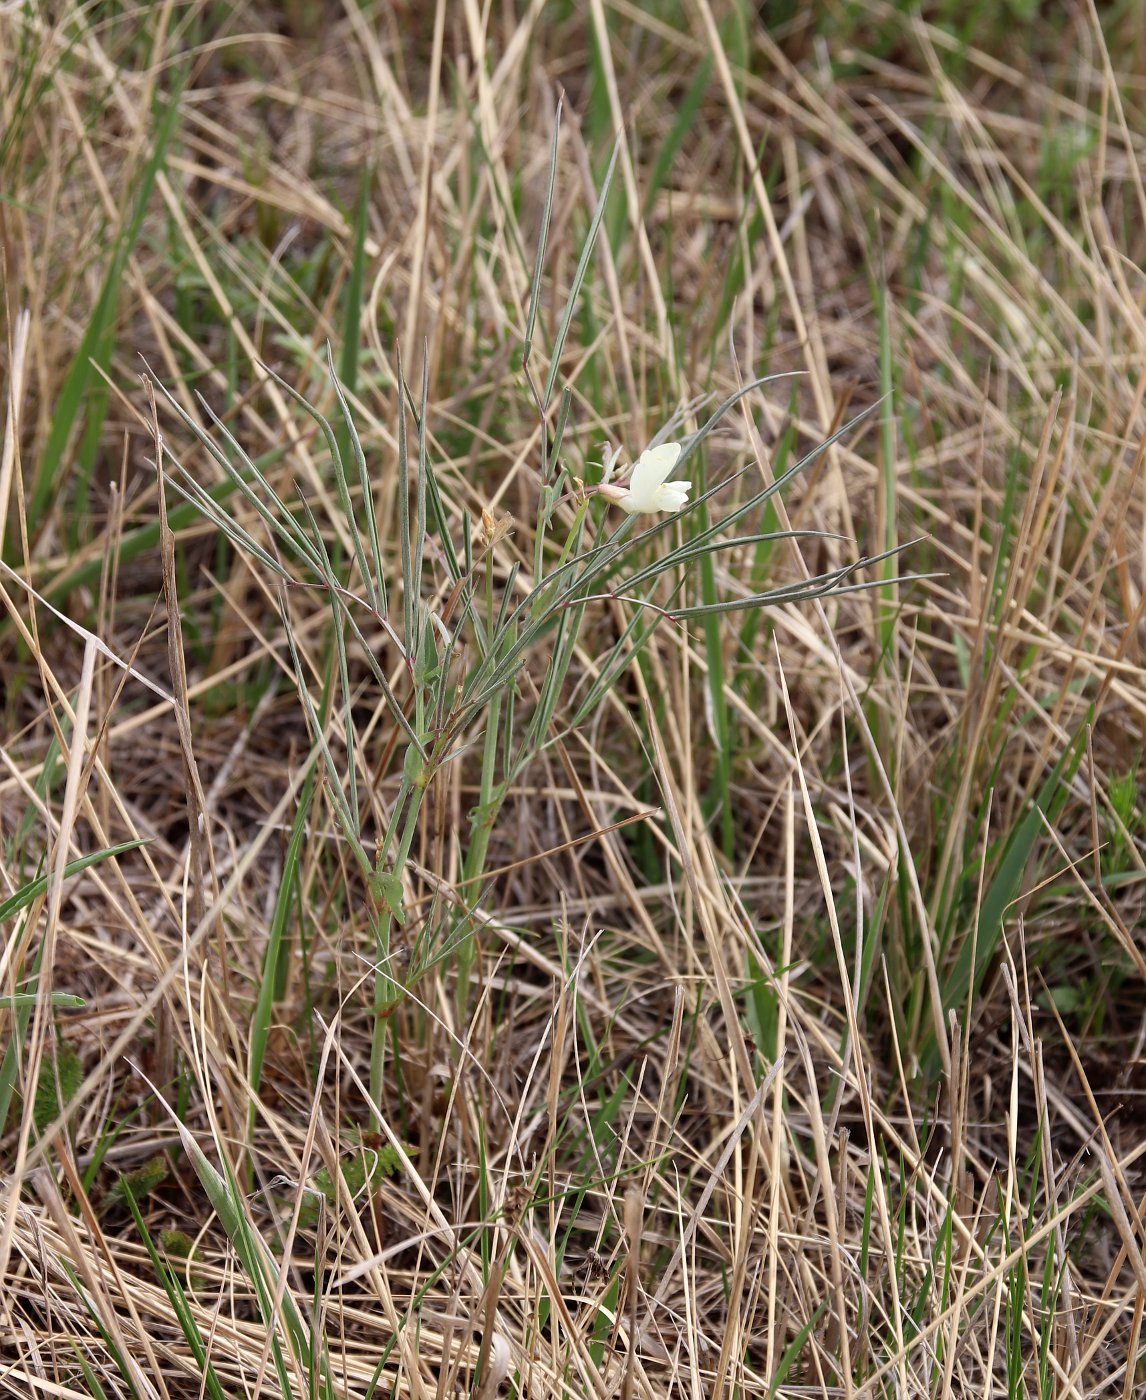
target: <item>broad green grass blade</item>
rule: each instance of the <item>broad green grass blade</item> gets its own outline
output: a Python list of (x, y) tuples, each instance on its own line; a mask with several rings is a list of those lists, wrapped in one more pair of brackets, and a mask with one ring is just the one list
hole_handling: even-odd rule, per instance
[(773, 1400), (786, 1380), (789, 1372), (818, 1326), (820, 1320), (828, 1306), (828, 1300), (824, 1299), (785, 1349), (769, 1385), (767, 1400)]
[[(34, 991), (0, 996), (0, 1009), (20, 1010), (34, 1006), (41, 999)], [(88, 1002), (80, 996), (62, 992), (52, 992), (48, 998), (48, 1004), (56, 1009), (79, 1010), (87, 1006)]]
[[(150, 838), (136, 838), (79, 857), (67, 864), (64, 873), (64, 878), (69, 878), (91, 867), (147, 844)], [(50, 877), (44, 874), (23, 886), (0, 905), (0, 922), (25, 909), (47, 890)]]

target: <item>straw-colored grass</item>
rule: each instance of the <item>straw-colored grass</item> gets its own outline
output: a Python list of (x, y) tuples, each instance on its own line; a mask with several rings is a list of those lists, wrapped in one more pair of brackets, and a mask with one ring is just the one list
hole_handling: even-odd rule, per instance
[[(1135, 6), (961, 6), (528, 3), (43, 6), (0, 5), (0, 215), (5, 421), (0, 472), (0, 1394), (24, 1397), (867, 1396), (1133, 1397), (1146, 1388), (1146, 841), (1142, 788), (1146, 559), (1146, 54)], [(632, 460), (673, 417), (681, 439), (759, 377), (687, 459), (701, 505), (643, 540), (581, 491), (610, 440)], [(616, 562), (575, 591), (577, 552), (608, 541)]]

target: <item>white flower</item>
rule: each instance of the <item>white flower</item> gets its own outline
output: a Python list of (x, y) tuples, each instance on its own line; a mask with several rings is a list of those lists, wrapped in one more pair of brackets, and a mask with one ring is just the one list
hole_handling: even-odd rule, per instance
[(692, 483), (684, 480), (667, 481), (682, 452), (682, 445), (677, 442), (669, 442), (645, 450), (638, 459), (629, 477), (626, 488), (612, 486), (606, 487), (606, 493), (629, 514), (678, 511), (686, 504)]

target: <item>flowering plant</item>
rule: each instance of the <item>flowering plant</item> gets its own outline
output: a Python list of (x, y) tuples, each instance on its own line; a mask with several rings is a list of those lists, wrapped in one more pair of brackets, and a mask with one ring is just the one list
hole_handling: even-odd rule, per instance
[(596, 491), (613, 501), (629, 514), (677, 512), (686, 504), (693, 482), (682, 480), (667, 481), (682, 453), (682, 443), (668, 442), (647, 449), (640, 455), (625, 485), (609, 482), (612, 467), (620, 451), (615, 452), (606, 467), (606, 478)]

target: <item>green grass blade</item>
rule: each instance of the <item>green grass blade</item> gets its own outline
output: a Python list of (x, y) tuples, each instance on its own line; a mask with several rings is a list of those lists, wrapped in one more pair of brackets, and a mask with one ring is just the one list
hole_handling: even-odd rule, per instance
[[(418, 435), (418, 472), (417, 476), (413, 547), (414, 579), (404, 586), (413, 588), (415, 601), (420, 603), (421, 598), (427, 524), (427, 485), (429, 470), (428, 445), (428, 424), (429, 366), (428, 347), (424, 347), (422, 379), (417, 429)], [(421, 640), (420, 631), (416, 630), (414, 636), (407, 641), (407, 649), (416, 665), (417, 657), (414, 648), (419, 646)]]
[(668, 181), (681, 146), (693, 128), (698, 108), (708, 86), (713, 64), (712, 55), (706, 55), (677, 107), (675, 119), (661, 146), (645, 185), (645, 196), (643, 206), (643, 219), (650, 220), (657, 195)]
[(880, 509), (883, 519), (883, 531), (880, 546), (888, 554), (881, 572), (887, 587), (880, 601), (879, 613), (881, 645), (885, 651), (891, 645), (898, 608), (895, 585), (892, 579), (893, 570), (892, 555), (898, 542), (897, 523), (898, 498), (896, 468), (896, 429), (893, 399), (894, 389), (890, 316), (890, 291), (885, 281), (878, 283), (876, 298), (879, 326), (879, 355), (881, 402), (880, 415)]
[(1010, 835), (1002, 858), (985, 892), (978, 914), (978, 929), (975, 938), (966, 937), (953, 967), (943, 983), (943, 1004), (945, 1012), (952, 1009), (963, 1016), (968, 995), (977, 993), (988, 969), (993, 965), (1002, 936), (1006, 912), (1019, 897), (1023, 876), (1044, 827), (1044, 819), (1053, 821), (1066, 800), (1070, 784), (1085, 752), (1086, 724), (1079, 729), (1042, 784), (1033, 804)]
[[(362, 325), (362, 310), (365, 300), (366, 248), (369, 222), (370, 192), (373, 176), (372, 168), (368, 163), (362, 170), (353, 234), (353, 249), (349, 274), (344, 295), (343, 338), (337, 377), (351, 398), (357, 395)], [(350, 430), (348, 422), (339, 430), (339, 444), (341, 460), (348, 461), (350, 453)]]
[[(64, 878), (69, 878), (87, 869), (148, 844), (149, 838), (137, 838), (104, 848), (77, 858), (65, 865)], [(37, 898), (46, 892), (50, 878), (47, 874), (29, 882), (0, 904), (0, 923), (25, 909)]]
[(349, 404), (338, 375), (334, 373), (332, 352), (328, 344), (327, 351), (332, 383), (342, 412), (346, 441), (355, 460), (362, 497), (373, 568), (368, 568), (364, 558), (360, 558), (360, 567), (371, 604), (380, 615), (385, 615), (388, 606), (384, 564), (381, 550), (375, 501), (364, 450)]
[(415, 569), (412, 554), (410, 507), (409, 455), (407, 425), (406, 388), (400, 348), (396, 353), (397, 358), (398, 410), (398, 502), (404, 619), (403, 639), (408, 655), (416, 649), (417, 591), (415, 585)]
[(542, 397), (542, 410), (546, 409), (551, 399), (554, 385), (559, 372), (564, 348), (578, 300), (605, 211), (620, 149), (619, 137), (613, 149), (602, 185), (598, 201), (571, 285), (568, 299), (562, 317), (552, 352), (551, 362)]
[(541, 286), (545, 262), (554, 198), (562, 106), (560, 99), (556, 110), (551, 148), (547, 185), (529, 299), (522, 363), (527, 371), (531, 353), (539, 306)]
[[(338, 436), (327, 418), (316, 409), (299, 391), (271, 371), (273, 377), (283, 389), (317, 424), (325, 439), (331, 455), (336, 489), (340, 506), (352, 543), (355, 558), (361, 576), (370, 596), (371, 605), (378, 610), (378, 599), (372, 583), (374, 576), (367, 562), (364, 545), (350, 494), (349, 480), (339, 445)], [(334, 571), (327, 559), (326, 579), (328, 583), (334, 582)], [(345, 403), (331, 365), (331, 371), (340, 403)], [(328, 363), (331, 358), (331, 350), (327, 345)], [(289, 517), (289, 513), (282, 507), (282, 514)], [(315, 548), (321, 550), (320, 538)]]
[(124, 1192), (124, 1197), (149, 1256), (153, 1268), (167, 1296), (178, 1324), (199, 1369), (206, 1392), (215, 1400), (227, 1400), (226, 1394), (216, 1372), (208, 1359), (207, 1347), (177, 1275), (161, 1257), (151, 1237), (133, 1191), (127, 1186)]
[(262, 978), (251, 1025), (248, 1062), (248, 1081), (254, 1094), (259, 1092), (276, 996), (279, 992), (280, 972), (288, 950), (287, 924), (292, 911), (312, 801), (317, 790), (314, 767), (319, 751), (314, 747), (309, 762), (310, 771), (304, 782), (289, 840), (263, 961)]
[(86, 518), (94, 456), (100, 442), (108, 394), (102, 377), (109, 370), (114, 341), (115, 321), (125, 269), (140, 236), (157, 176), (165, 166), (167, 149), (179, 117), (183, 84), (178, 83), (171, 94), (156, 101), (166, 103), (166, 111), (153, 113), (155, 135), (150, 156), (141, 172), (131, 218), (121, 229), (113, 249), (103, 285), (52, 412), (50, 428), (29, 493), (28, 518), (30, 532), (36, 532), (47, 509), (70, 476), (66, 460), (76, 425), (88, 402), (88, 422), (76, 480), (71, 534), (74, 547), (80, 523)]

